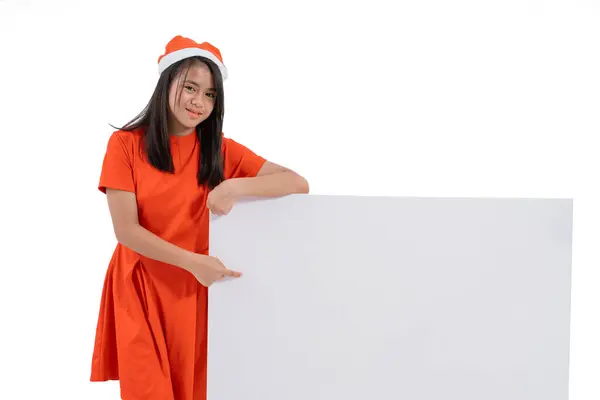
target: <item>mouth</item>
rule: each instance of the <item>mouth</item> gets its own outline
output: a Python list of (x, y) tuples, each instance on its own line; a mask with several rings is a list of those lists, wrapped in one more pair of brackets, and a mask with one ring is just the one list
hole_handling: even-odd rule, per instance
[(191, 110), (186, 108), (186, 112), (187, 111), (189, 116), (194, 119), (199, 118), (202, 116), (202, 112), (198, 112), (194, 111)]

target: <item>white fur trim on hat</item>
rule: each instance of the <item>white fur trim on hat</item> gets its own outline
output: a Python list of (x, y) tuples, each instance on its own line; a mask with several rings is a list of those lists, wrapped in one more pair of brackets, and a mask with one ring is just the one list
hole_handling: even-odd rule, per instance
[(219, 68), (223, 77), (223, 80), (227, 79), (228, 72), (224, 64), (211, 52), (207, 50), (191, 47), (193, 48), (187, 48), (175, 51), (164, 56), (160, 61), (158, 65), (159, 70), (159, 74), (163, 74), (161, 73), (170, 66), (184, 59), (196, 56), (201, 56), (209, 59), (214, 62)]

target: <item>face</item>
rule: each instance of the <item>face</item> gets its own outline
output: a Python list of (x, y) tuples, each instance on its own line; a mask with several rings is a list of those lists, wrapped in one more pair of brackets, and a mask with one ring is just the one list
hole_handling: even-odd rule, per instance
[(169, 126), (171, 134), (178, 135), (183, 135), (191, 132), (198, 125), (207, 119), (214, 108), (216, 95), (216, 91), (214, 87), (212, 74), (208, 66), (200, 62), (195, 62), (188, 67), (187, 76), (185, 69), (174, 79), (169, 89), (169, 109), (170, 113)]

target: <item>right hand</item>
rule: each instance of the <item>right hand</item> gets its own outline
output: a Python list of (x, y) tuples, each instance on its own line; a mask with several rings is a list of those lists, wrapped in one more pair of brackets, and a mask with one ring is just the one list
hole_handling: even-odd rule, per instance
[(195, 254), (190, 264), (187, 268), (202, 285), (207, 287), (211, 286), (214, 282), (218, 281), (226, 277), (232, 277), (236, 278), (241, 276), (241, 272), (234, 271), (227, 268), (225, 266), (218, 258), (201, 254)]

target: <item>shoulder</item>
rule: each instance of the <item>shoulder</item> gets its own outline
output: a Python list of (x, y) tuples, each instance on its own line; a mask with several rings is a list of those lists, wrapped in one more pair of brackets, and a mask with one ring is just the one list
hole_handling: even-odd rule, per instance
[(221, 141), (221, 146), (223, 154), (226, 158), (231, 151), (235, 151), (236, 149), (237, 142), (235, 142), (232, 138), (228, 137), (224, 134), (222, 134)]
[(233, 140), (227, 136), (226, 136), (223, 132), (221, 137), (222, 143), (222, 147), (227, 147), (227, 145)]
[(222, 149), (226, 152), (247, 151), (248, 149), (238, 141), (232, 138), (227, 136), (224, 134), (222, 134)]
[(143, 131), (137, 130), (133, 131), (115, 130), (110, 135), (107, 142), (105, 158), (108, 160), (121, 160), (126, 162), (130, 165), (133, 165), (134, 160), (140, 156), (140, 148), (141, 150), (140, 142), (143, 137)]
[(107, 147), (109, 151), (117, 151), (132, 154), (139, 145), (143, 137), (143, 131), (139, 130), (129, 131), (120, 130), (116, 130), (111, 133), (108, 139)]
[(223, 142), (223, 157), (225, 168), (224, 170), (226, 178), (247, 177), (256, 176), (267, 160), (244, 145), (231, 138), (229, 138), (223, 135), (222, 144)]
[(111, 141), (116, 141), (120, 142), (124, 144), (130, 144), (139, 143), (143, 137), (144, 133), (142, 129), (137, 129), (133, 131), (117, 130), (112, 132), (109, 139)]
[(257, 161), (263, 161), (264, 159), (253, 151), (252, 149), (238, 141), (222, 134), (222, 149), (226, 157), (228, 156), (235, 159), (238, 158), (250, 159), (254, 159)]

